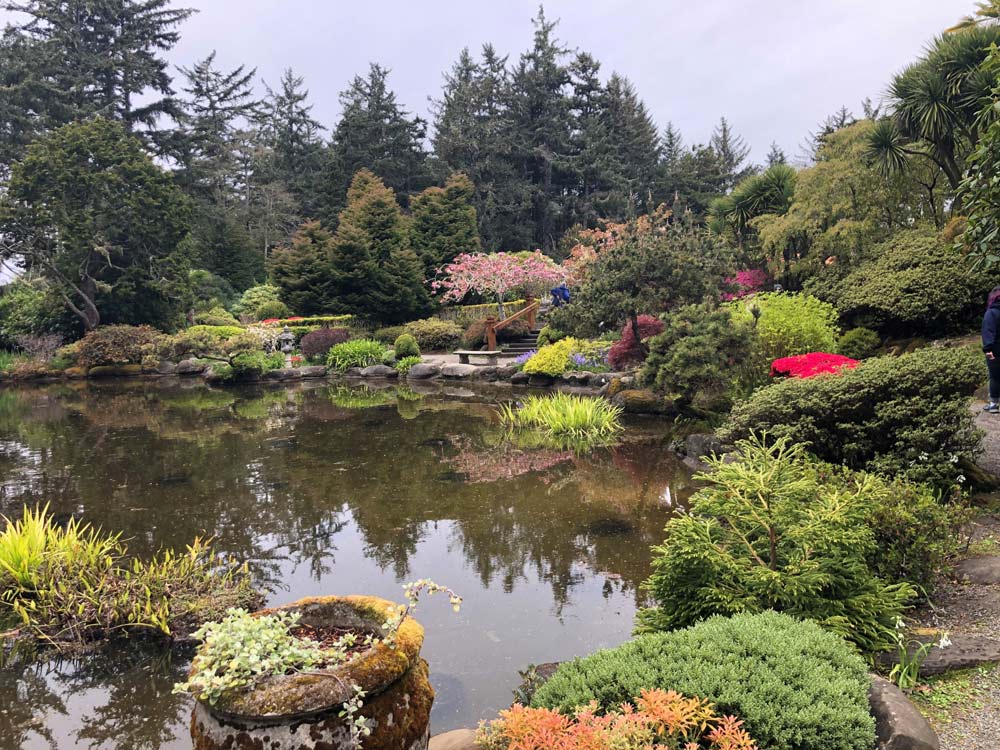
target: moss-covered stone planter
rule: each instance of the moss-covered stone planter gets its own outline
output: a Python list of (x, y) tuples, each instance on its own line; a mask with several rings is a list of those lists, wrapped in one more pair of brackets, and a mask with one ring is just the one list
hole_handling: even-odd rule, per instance
[[(349, 728), (338, 715), (358, 685), (367, 693), (361, 713), (368, 720), (373, 732), (363, 742), (364, 750), (426, 750), (429, 737), (429, 719), (434, 693), (428, 681), (428, 664), (419, 656), (425, 631), (415, 620), (407, 617), (398, 631), (395, 649), (381, 643), (340, 666), (323, 672), (277, 676), (263, 679), (252, 688), (226, 696), (212, 706), (198, 702), (192, 716), (191, 733), (195, 750), (328, 750), (351, 747)], [(317, 628), (338, 627), (379, 634), (392, 603), (381, 598), (360, 596), (305, 598), (276, 609), (262, 610), (261, 615), (285, 610), (301, 612), (301, 624)]]

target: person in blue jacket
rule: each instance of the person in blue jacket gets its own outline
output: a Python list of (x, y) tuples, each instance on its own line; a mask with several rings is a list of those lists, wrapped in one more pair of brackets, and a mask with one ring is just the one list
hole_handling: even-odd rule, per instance
[(982, 344), (989, 374), (989, 401), (983, 410), (993, 413), (1000, 413), (1000, 286), (993, 288), (988, 297), (987, 306), (982, 325)]
[(568, 287), (564, 281), (558, 286), (550, 290), (550, 294), (552, 295), (553, 304), (556, 308), (570, 301), (570, 292)]

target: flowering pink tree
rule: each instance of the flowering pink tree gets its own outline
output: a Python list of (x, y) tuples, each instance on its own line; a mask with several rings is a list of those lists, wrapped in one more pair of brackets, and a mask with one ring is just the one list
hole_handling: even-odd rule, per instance
[(441, 278), (431, 283), (435, 291), (443, 291), (442, 301), (460, 302), (471, 291), (497, 299), (501, 320), (505, 317), (503, 303), (509, 293), (518, 288), (525, 288), (534, 293), (541, 293), (544, 289), (557, 284), (563, 279), (565, 272), (549, 258), (537, 250), (531, 253), (460, 254), (451, 262), (438, 271)]

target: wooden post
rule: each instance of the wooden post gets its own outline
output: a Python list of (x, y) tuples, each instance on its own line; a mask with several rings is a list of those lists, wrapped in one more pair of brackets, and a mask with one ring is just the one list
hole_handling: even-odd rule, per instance
[(497, 350), (496, 326), (497, 320), (494, 316), (489, 316), (486, 320), (486, 342), (488, 350), (493, 351)]
[(531, 331), (535, 330), (536, 326), (536, 316), (535, 299), (529, 294), (526, 299), (527, 307), (528, 311), (527, 316), (527, 322)]

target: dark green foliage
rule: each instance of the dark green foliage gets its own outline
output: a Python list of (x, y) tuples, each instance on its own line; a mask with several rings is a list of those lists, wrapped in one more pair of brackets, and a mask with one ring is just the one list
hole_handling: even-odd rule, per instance
[(984, 309), (986, 297), (996, 281), (987, 272), (973, 269), (961, 255), (930, 230), (914, 230), (898, 233), (872, 250), (872, 260), (865, 262), (834, 288), (828, 300), (838, 308), (844, 323), (871, 328), (883, 334), (909, 337), (967, 331), (977, 325)]
[(289, 245), (273, 249), (269, 259), (269, 271), (272, 281), (280, 290), (281, 299), (298, 314), (311, 315), (331, 309), (334, 303), (332, 297), (332, 270), (330, 262), (333, 245), (333, 235), (321, 226), (319, 222), (313, 221), (302, 224), (294, 234)]
[(179, 246), (187, 233), (190, 212), (188, 203), (167, 174), (144, 153), (140, 142), (116, 123), (98, 118), (52, 130), (30, 146), (23, 160), (14, 165), (0, 212), (10, 242), (0, 252), (0, 259), (12, 259), (25, 267), (38, 269), (89, 331), (102, 321), (150, 323), (169, 328), (179, 315), (188, 277), (187, 262)]
[(877, 553), (873, 531), (866, 525), (870, 497), (862, 481), (849, 489), (821, 480), (805, 458), (805, 447), (781, 439), (768, 448), (759, 438), (739, 442), (740, 460), (729, 464), (720, 458), (707, 458), (713, 470), (699, 477), (708, 484), (691, 498), (689, 512), (668, 521), (664, 544), (654, 548), (653, 574), (644, 584), (657, 606), (639, 611), (636, 628), (641, 632), (682, 628), (710, 615), (775, 610), (811, 620), (849, 640), (867, 654), (894, 647), (896, 622), (916, 592), (907, 583), (886, 583), (873, 574), (866, 561)]
[(875, 331), (863, 327), (859, 327), (843, 332), (838, 341), (838, 353), (851, 358), (860, 360), (875, 356), (881, 346), (881, 338)]
[(195, 311), (202, 311), (217, 307), (229, 309), (236, 303), (238, 296), (227, 280), (209, 271), (202, 269), (194, 269), (189, 272), (188, 282), (192, 302), (192, 306)]
[(397, 360), (403, 359), (409, 357), (420, 357), (420, 349), (415, 338), (411, 334), (403, 333), (395, 340), (393, 350)]
[[(486, 319), (479, 319), (470, 324), (462, 335), (462, 346), (469, 349), (481, 347), (486, 343)], [(517, 319), (496, 332), (498, 343), (518, 339), (530, 333), (530, 327), (527, 322), (522, 319)]]
[(532, 706), (555, 708), (568, 713), (594, 699), (602, 709), (614, 707), (649, 688), (673, 689), (685, 695), (703, 697), (715, 703), (717, 712), (738, 716), (762, 749), (775, 750), (871, 750), (875, 744), (875, 723), (869, 712), (867, 694), (870, 681), (865, 663), (842, 639), (813, 625), (775, 612), (712, 618), (684, 630), (640, 637), (621, 646), (561, 665), (553, 677), (535, 692)]
[(440, 267), (451, 262), (459, 253), (474, 253), (480, 251), (480, 245), (475, 207), (471, 204), (474, 188), (468, 177), (456, 172), (449, 177), (443, 188), (431, 187), (416, 195), (411, 201), (411, 218), (410, 233), (412, 247), (423, 265), (423, 273), (428, 278), (432, 278)]
[(303, 335), (300, 341), (300, 348), (303, 356), (310, 360), (325, 360), (327, 353), (332, 346), (349, 341), (351, 332), (344, 328), (320, 328)]
[(261, 303), (256, 309), (253, 316), (258, 320), (280, 319), (285, 318), (291, 315), (291, 311), (287, 305), (283, 302), (278, 300), (269, 300)]
[(154, 346), (162, 334), (148, 326), (108, 325), (94, 329), (76, 343), (77, 363), (86, 368), (102, 365), (119, 365), (140, 363), (144, 355), (152, 352)]
[(680, 308), (666, 317), (664, 331), (649, 341), (649, 354), (641, 370), (640, 379), (660, 392), (678, 398), (682, 405), (698, 404), (723, 411), (728, 408), (734, 387), (741, 373), (741, 367), (750, 356), (753, 329), (747, 324), (734, 320), (729, 310), (711, 303)]
[(575, 289), (571, 301), (552, 316), (552, 324), (578, 335), (597, 334), (607, 328), (617, 329), (631, 320), (635, 328), (639, 314), (654, 314), (685, 305), (698, 303), (705, 297), (717, 294), (729, 269), (729, 255), (719, 240), (687, 219), (669, 221), (651, 215), (648, 227), (634, 223), (624, 229), (616, 242), (599, 253), (582, 284)]
[(955, 484), (961, 472), (957, 464), (974, 459), (980, 442), (968, 406), (968, 398), (987, 377), (981, 353), (969, 348), (927, 348), (897, 357), (880, 357), (867, 360), (854, 370), (844, 370), (838, 375), (787, 379), (756, 391), (749, 399), (737, 404), (719, 435), (729, 441), (746, 438), (754, 431), (766, 432), (770, 440), (787, 437), (808, 446), (809, 450), (824, 461), (853, 468), (879, 471), (945, 487)]
[(463, 334), (461, 327), (454, 323), (436, 318), (429, 318), (413, 321), (405, 325), (404, 331), (414, 337), (422, 351), (447, 351), (457, 347)]

